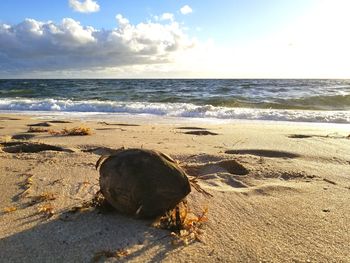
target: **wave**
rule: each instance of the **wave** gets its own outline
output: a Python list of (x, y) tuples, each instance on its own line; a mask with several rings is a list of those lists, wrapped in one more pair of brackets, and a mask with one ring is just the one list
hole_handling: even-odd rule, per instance
[(5, 111), (36, 111), (59, 112), (66, 112), (103, 113), (116, 113), (139, 114), (148, 114), (161, 116), (174, 117), (203, 118), (232, 119), (259, 120), (291, 121), (302, 122), (348, 123), (350, 123), (350, 111), (322, 111), (300, 110), (274, 109), (237, 108), (206, 105), (196, 105), (189, 103), (165, 103), (133, 102), (109, 101), (103, 101), (93, 100), (81, 101), (50, 99), (0, 99), (0, 110)]
[(263, 100), (249, 101), (243, 97), (229, 98), (228, 99), (222, 98), (210, 98), (205, 101), (209, 104), (214, 106), (233, 107), (245, 107), (249, 108), (270, 109), (284, 109), (307, 110), (350, 110), (350, 95), (322, 95), (320, 96), (315, 96), (299, 98), (290, 98), (284, 99), (272, 98), (269, 100)]
[(350, 110), (350, 95), (345, 94), (343, 95), (325, 95), (306, 97), (302, 98), (294, 99), (283, 100), (283, 103), (290, 106), (305, 108), (309, 108), (321, 110)]

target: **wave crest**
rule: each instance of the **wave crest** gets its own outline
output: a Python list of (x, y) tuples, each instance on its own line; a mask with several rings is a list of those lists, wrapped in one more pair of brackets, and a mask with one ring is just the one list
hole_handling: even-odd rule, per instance
[(0, 110), (7, 111), (36, 111), (59, 112), (78, 112), (101, 113), (117, 113), (140, 114), (149, 114), (162, 116), (175, 117), (204, 118), (233, 119), (260, 120), (292, 121), (303, 122), (347, 123), (350, 123), (350, 111), (319, 111), (303, 110), (269, 109), (236, 108), (228, 107), (221, 107), (209, 105), (196, 105), (188, 103), (160, 103), (138, 102), (102, 101), (95, 100), (79, 101), (67, 100), (45, 99), (0, 99)]

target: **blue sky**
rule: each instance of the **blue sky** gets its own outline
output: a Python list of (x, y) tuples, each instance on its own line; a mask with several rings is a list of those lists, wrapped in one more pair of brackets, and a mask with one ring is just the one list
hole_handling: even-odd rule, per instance
[[(240, 78), (337, 77), (350, 77), (347, 72), (349, 55), (346, 46), (350, 42), (344, 31), (350, 26), (347, 15), (350, 5), (346, 0), (233, 0), (202, 1), (150, 0), (146, 1), (96, 0), (1, 0), (0, 7), (0, 77), (70, 77), (83, 76), (106, 77), (225, 77)], [(180, 11), (186, 5), (190, 11), (186, 13)], [(321, 52), (324, 62), (320, 65)], [(335, 45), (335, 40), (344, 44)]]
[[(112, 29), (116, 27), (115, 14), (121, 14), (129, 19), (132, 24), (143, 22), (155, 15), (159, 15), (168, 12), (174, 14), (178, 20), (186, 25), (191, 32), (201, 39), (211, 38), (224, 43), (229, 43), (233, 41), (251, 40), (256, 36), (263, 34), (267, 34), (281, 28), (309, 10), (313, 5), (315, 1), (305, 0), (284, 1), (276, 0), (232, 0), (210, 1), (185, 1), (133, 0), (129, 1), (115, 0), (101, 0), (97, 1), (100, 7), (100, 11), (86, 14), (74, 11), (65, 0), (25, 0), (1, 0), (0, 17), (0, 22), (11, 24), (21, 23), (25, 18), (32, 18), (42, 21), (46, 21), (51, 20), (58, 23), (65, 17), (69, 17), (81, 22), (84, 25), (89, 25), (99, 28)], [(194, 10), (190, 15), (182, 16), (179, 10), (185, 5), (189, 5)]]

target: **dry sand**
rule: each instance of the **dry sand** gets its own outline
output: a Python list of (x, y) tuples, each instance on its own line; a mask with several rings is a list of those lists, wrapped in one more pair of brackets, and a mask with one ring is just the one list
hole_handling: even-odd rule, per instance
[[(104, 259), (100, 261), (160, 262), (350, 262), (350, 151), (349, 126), (335, 125), (308, 125), (270, 122), (261, 123), (241, 122), (221, 124), (204, 123), (190, 124), (174, 124), (170, 122), (155, 124), (133, 120), (126, 122), (110, 121), (101, 124), (96, 120), (84, 121), (83, 125), (93, 128), (93, 136), (59, 136), (46, 133), (27, 133), (28, 125), (46, 121), (29, 116), (1, 114), (0, 119), (1, 150), (0, 155), (0, 262), (91, 262), (97, 251), (122, 249), (128, 251), (128, 257)], [(160, 150), (172, 156), (191, 174), (198, 175), (200, 185), (214, 196), (209, 198), (193, 190), (188, 199), (193, 211), (208, 206), (208, 222), (203, 226), (201, 240), (185, 245), (174, 246), (168, 231), (151, 227), (151, 221), (137, 220), (116, 213), (100, 214), (93, 210), (77, 213), (62, 221), (65, 212), (91, 198), (98, 189), (98, 173), (94, 166), (100, 155), (122, 146), (130, 148), (137, 147)], [(54, 193), (56, 199), (35, 204), (30, 204), (31, 197), (46, 193)], [(81, 125), (80, 120), (70, 123), (50, 123), (49, 129), (57, 130)], [(46, 218), (37, 211), (48, 202), (54, 210), (53, 217)], [(204, 133), (194, 125), (219, 135), (195, 135), (193, 131)], [(4, 208), (16, 207), (16, 211), (5, 213)], [(25, 191), (25, 181), (30, 188), (27, 194), (20, 195)], [(182, 125), (190, 129), (179, 129)]]

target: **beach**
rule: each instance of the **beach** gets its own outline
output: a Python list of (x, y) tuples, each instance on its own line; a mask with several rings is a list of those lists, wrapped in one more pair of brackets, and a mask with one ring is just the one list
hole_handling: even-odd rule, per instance
[(198, 262), (287, 263), (350, 262), (350, 37), (346, 33), (350, 26), (350, 0), (300, 1), (190, 1), (118, 1), (96, 0), (40, 1), (10, 0), (0, 7), (0, 263), (72, 262)]
[[(5, 262), (91, 262), (100, 251), (126, 251), (114, 258), (101, 257), (98, 261), (160, 262), (349, 262), (350, 254), (350, 129), (348, 124), (336, 124), (299, 123), (271, 121), (219, 121), (166, 119), (128, 118), (96, 119), (23, 114), (2, 114), (0, 116), (0, 136), (1, 140), (0, 161), (1, 212), (0, 219), (0, 258)], [(140, 220), (113, 212), (105, 214), (90, 208), (67, 216), (67, 211), (92, 199), (99, 188), (99, 173), (95, 165), (100, 156), (109, 154), (120, 147), (152, 149), (168, 154), (191, 176), (198, 176), (198, 184), (212, 196), (202, 194), (193, 189), (187, 198), (190, 209), (197, 213), (208, 208), (207, 219), (201, 227), (198, 239), (185, 243), (174, 244), (174, 238), (169, 231), (152, 227), (152, 220)], [(63, 128), (88, 127), (92, 130), (92, 135), (76, 136), (58, 134)], [(42, 196), (44, 192), (48, 198), (33, 203), (33, 197)], [(27, 132), (30, 127), (42, 128), (42, 132)], [(42, 126), (27, 126), (38, 123)]]

